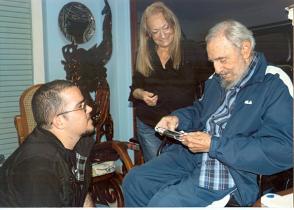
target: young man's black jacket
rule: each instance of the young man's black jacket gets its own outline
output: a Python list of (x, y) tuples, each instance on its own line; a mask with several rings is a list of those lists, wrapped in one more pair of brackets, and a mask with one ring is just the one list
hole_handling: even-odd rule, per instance
[(6, 161), (0, 169), (0, 207), (78, 207), (83, 205), (86, 194), (87, 194), (90, 181), (90, 166), (88, 158), (94, 142), (92, 138), (81, 138), (74, 150), (69, 150), (65, 148), (58, 138), (48, 131), (38, 127), (37, 126), (24, 142)]

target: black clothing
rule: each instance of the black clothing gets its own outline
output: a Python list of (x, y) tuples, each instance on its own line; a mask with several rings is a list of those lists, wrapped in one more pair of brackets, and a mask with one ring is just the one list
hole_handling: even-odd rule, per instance
[[(166, 115), (179, 108), (185, 107), (193, 104), (196, 97), (197, 71), (195, 68), (195, 58), (194, 60), (188, 55), (188, 51), (184, 49), (182, 51), (182, 61), (178, 70), (173, 68), (173, 64), (171, 58), (167, 62), (164, 69), (161, 64), (160, 59), (156, 52), (154, 47), (151, 47), (151, 62), (154, 70), (149, 77), (145, 77), (139, 72), (135, 70), (133, 77), (133, 82), (130, 93), (129, 100), (133, 102), (133, 105), (136, 109), (136, 115), (142, 122), (153, 127), (154, 127), (161, 118)], [(133, 96), (133, 91), (138, 88), (157, 94), (158, 96), (157, 106), (149, 106), (142, 100), (135, 99)]]
[[(90, 171), (88, 157), (95, 141), (90, 138), (81, 138), (73, 150), (67, 150), (54, 134), (48, 131), (37, 127), (11, 156), (8, 158), (0, 169), (0, 207), (78, 207), (83, 206), (84, 200), (87, 193), (90, 181)], [(84, 172), (79, 170), (84, 168)]]

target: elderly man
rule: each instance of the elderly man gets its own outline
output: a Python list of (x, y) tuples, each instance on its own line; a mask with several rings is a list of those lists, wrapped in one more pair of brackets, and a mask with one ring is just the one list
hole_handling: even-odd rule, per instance
[(32, 100), (32, 110), (37, 126), (20, 147), (9, 157), (0, 170), (0, 206), (13, 207), (70, 207), (93, 206), (88, 191), (90, 174), (88, 157), (94, 143), (93, 139), (85, 136), (94, 132), (94, 129), (90, 115), (92, 108), (87, 105), (78, 87), (69, 81), (57, 80), (43, 85), (35, 93)]
[(293, 89), (291, 81), (281, 69), (268, 65), (263, 54), (254, 51), (255, 42), (251, 31), (239, 22), (232, 20), (228, 20), (218, 24), (211, 28), (206, 38), (208, 58), (214, 65), (215, 73), (207, 80), (202, 98), (191, 106), (174, 111), (170, 116), (163, 117), (156, 127), (173, 130), (177, 129), (187, 132), (180, 137), (180, 143), (171, 145), (158, 157), (142, 166), (135, 168), (126, 176), (123, 185), (126, 206), (208, 206), (213, 202), (231, 196), (232, 200), (243, 206), (251, 206), (258, 197), (257, 175), (261, 174), (266, 175), (277, 173), (292, 167), (292, 131), (293, 127), (292, 116), (292, 93)]

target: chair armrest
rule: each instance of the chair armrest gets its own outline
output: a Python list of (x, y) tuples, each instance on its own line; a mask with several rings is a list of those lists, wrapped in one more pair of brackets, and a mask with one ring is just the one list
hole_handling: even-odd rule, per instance
[[(106, 161), (107, 159), (111, 160), (115, 160), (113, 158), (121, 160), (126, 170), (129, 171), (134, 165), (131, 160), (127, 151), (127, 146), (124, 142), (118, 141), (113, 141), (115, 140), (111, 141), (108, 141), (95, 144), (94, 148), (94, 152), (92, 156), (92, 159), (95, 163), (96, 157), (95, 159), (95, 154), (99, 153), (103, 153), (107, 151), (109, 153), (112, 151), (114, 151), (118, 156), (118, 158), (114, 157), (116, 156), (112, 154), (106, 154), (104, 155), (107, 156), (100, 161)], [(99, 156), (103, 156), (104, 154), (99, 154)]]
[(112, 147), (118, 154), (119, 155), (121, 160), (122, 160), (125, 167), (128, 172), (130, 169), (134, 167), (134, 164), (133, 164), (131, 159), (129, 155), (127, 150), (128, 148), (125, 143), (126, 142), (116, 141), (111, 141), (112, 145)]
[(135, 165), (140, 165), (144, 163), (144, 160), (142, 150), (139, 143), (137, 139), (133, 137), (129, 139), (129, 142), (125, 142), (127, 145), (128, 149), (130, 149), (134, 151), (134, 159)]
[(16, 115), (14, 119), (14, 123), (16, 128), (17, 133), (19, 142), (19, 144), (23, 143), (24, 139), (25, 141), (25, 136), (23, 126), (21, 121), (21, 117), (20, 115)]

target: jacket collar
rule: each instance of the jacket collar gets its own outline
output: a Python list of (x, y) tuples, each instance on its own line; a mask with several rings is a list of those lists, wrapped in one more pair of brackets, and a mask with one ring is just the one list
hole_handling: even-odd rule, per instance
[(63, 154), (65, 159), (68, 161), (70, 161), (71, 160), (74, 153), (73, 151), (66, 148), (64, 146), (60, 140), (51, 132), (38, 126), (34, 129), (34, 130), (31, 135), (36, 139), (39, 141), (53, 145), (61, 151), (61, 154)]
[(258, 59), (256, 64), (255, 71), (252, 77), (248, 82), (247, 85), (263, 81), (265, 77), (265, 73), (267, 66), (267, 62), (265, 57), (263, 53), (257, 52), (255, 52)]
[[(153, 40), (149, 40), (148, 44), (149, 46), (150, 57), (152, 64), (155, 70), (156, 69), (163, 69), (160, 59), (157, 53), (157, 49), (156, 45)], [(165, 69), (172, 69), (173, 67), (172, 59), (170, 57), (165, 65)]]
[(34, 130), (32, 134), (38, 136), (41, 141), (43, 141), (53, 143), (57, 145), (59, 146), (57, 147), (61, 147), (65, 149), (65, 148), (60, 140), (51, 132), (47, 130), (42, 128), (39, 126), (37, 126)]

